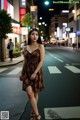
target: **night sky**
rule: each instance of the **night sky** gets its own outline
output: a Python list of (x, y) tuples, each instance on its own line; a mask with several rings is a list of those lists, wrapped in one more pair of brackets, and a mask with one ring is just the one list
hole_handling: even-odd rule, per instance
[[(51, 19), (55, 14), (59, 14), (61, 10), (67, 10), (68, 9), (68, 4), (53, 4), (53, 0), (48, 0), (51, 3), (47, 6), (44, 4), (44, 1), (46, 1), (46, 0), (38, 0), (35, 2), (35, 5), (37, 5), (38, 6), (38, 19), (39, 17), (43, 17), (43, 21), (46, 22), (46, 24), (48, 24), (49, 25), (50, 24), (50, 21)], [(54, 11), (50, 11), (48, 10), (49, 8), (54, 8)], [(66, 0), (67, 2), (68, 0)], [(57, 0), (60, 1), (60, 0)], [(55, 1), (56, 1), (56, 0)], [(61, 1), (62, 1), (62, 0)], [(64, 0), (65, 1), (65, 0)]]

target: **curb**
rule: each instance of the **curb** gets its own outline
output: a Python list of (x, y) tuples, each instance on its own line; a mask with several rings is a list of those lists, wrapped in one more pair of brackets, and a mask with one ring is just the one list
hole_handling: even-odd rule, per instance
[(7, 63), (0, 65), (0, 67), (11, 66), (15, 65), (21, 62), (23, 62), (23, 60), (13, 63)]

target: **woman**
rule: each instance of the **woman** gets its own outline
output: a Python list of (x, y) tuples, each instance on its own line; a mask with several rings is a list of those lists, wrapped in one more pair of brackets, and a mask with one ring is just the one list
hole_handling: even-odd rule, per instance
[(22, 71), (21, 78), (19, 79), (23, 80), (23, 90), (25, 90), (27, 92), (29, 99), (32, 109), (32, 115), (35, 115), (36, 119), (37, 120), (41, 120), (41, 115), (39, 113), (37, 104), (38, 100), (38, 92), (42, 90), (43, 90), (44, 87), (42, 75), (42, 64), (43, 66), (45, 52), (44, 47), (41, 42), (41, 37), (40, 39), (39, 31), (37, 29), (33, 29), (29, 32), (28, 39), (28, 44), (24, 49), (24, 63)]

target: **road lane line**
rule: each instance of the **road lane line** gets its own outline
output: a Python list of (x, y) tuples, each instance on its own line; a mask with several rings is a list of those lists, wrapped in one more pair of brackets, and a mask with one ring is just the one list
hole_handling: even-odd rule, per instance
[(8, 73), (7, 75), (15, 75), (19, 73), (22, 69), (22, 67), (19, 67), (15, 69)]
[(48, 71), (49, 69), (50, 74), (55, 74), (56, 72), (56, 74), (60, 73), (58, 74), (63, 73), (55, 66), (48, 66)]
[(75, 73), (80, 73), (80, 69), (74, 66), (65, 66), (65, 68), (66, 68), (72, 72)]
[(0, 68), (0, 73), (8, 69), (9, 68)]
[(66, 64), (66, 66), (69, 66), (69, 64)]
[(54, 57), (55, 59), (61, 62), (64, 62), (62, 60), (56, 57)]
[(60, 62), (65, 62), (60, 59), (56, 57), (47, 51), (46, 51), (50, 56), (54, 58)]

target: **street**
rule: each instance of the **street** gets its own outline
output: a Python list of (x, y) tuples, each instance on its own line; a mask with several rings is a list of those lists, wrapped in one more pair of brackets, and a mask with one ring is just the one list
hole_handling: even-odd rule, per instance
[[(40, 112), (42, 117), (42, 120), (65, 119), (80, 119), (80, 75), (80, 50), (77, 51), (67, 47), (61, 47), (63, 46), (57, 47), (54, 46), (50, 47), (45, 47), (46, 51), (44, 64), (43, 67), (43, 72), (44, 84), (45, 88), (44, 89), (39, 95), (39, 104), (38, 102)], [(0, 111), (9, 111), (10, 116), (10, 120), (29, 120), (30, 108), (30, 106), (28, 102), (28, 98), (25, 92), (23, 91), (22, 90), (22, 84), (20, 80), (19, 82), (19, 77), (22, 67), (23, 62), (19, 64), (14, 66), (7, 67), (1, 67), (0, 70), (0, 104)]]

